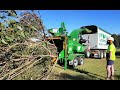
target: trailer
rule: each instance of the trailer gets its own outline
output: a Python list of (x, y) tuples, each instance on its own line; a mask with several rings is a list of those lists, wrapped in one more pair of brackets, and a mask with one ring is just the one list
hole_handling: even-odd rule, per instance
[(107, 38), (112, 35), (110, 33), (95, 25), (90, 25), (88, 26), (84, 26), (80, 28), (83, 29), (88, 29), (92, 31), (91, 33), (87, 34), (83, 32), (82, 34), (82, 38), (86, 39), (86, 42), (84, 43), (87, 47), (86, 46), (85, 54), (86, 58), (92, 57), (97, 58), (101, 58), (99, 59), (104, 58), (106, 58), (106, 51), (108, 47), (107, 42)]

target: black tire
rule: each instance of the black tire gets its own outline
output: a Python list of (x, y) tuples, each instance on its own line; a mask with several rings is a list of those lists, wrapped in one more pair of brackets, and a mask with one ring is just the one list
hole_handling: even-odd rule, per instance
[(86, 58), (89, 58), (90, 56), (90, 51), (86, 50), (85, 53)]
[(78, 66), (78, 59), (76, 57), (73, 61), (73, 67), (74, 67)]
[(106, 58), (106, 51), (104, 49), (103, 54), (103, 58)]
[(100, 50), (99, 58), (102, 59), (103, 57), (103, 50)]
[(84, 64), (84, 58), (82, 57), (78, 57), (78, 65), (80, 65)]

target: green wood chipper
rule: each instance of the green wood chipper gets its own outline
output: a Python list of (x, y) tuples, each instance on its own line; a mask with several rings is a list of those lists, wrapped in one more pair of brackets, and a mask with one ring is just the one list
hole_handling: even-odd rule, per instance
[(71, 66), (76, 67), (78, 65), (82, 65), (84, 63), (85, 53), (84, 54), (86, 47), (87, 46), (83, 44), (87, 41), (86, 40), (82, 38), (82, 33), (86, 32), (89, 33), (90, 31), (84, 28), (77, 29), (72, 31), (69, 36), (68, 33), (66, 30), (64, 22), (63, 23), (62, 21), (61, 26), (59, 29), (53, 28), (55, 29), (49, 29), (48, 32), (53, 36), (46, 38), (49, 39), (50, 42), (54, 41), (55, 44), (57, 48), (58, 54), (58, 63), (62, 64), (63, 66), (64, 64), (64, 69), (67, 69), (68, 66)]

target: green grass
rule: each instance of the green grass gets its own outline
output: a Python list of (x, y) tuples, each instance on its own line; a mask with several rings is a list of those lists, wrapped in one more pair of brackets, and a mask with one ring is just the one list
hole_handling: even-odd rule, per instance
[[(62, 69), (64, 68), (58, 65), (56, 67), (54, 70), (54, 74), (48, 79), (55, 79), (59, 80), (57, 79), (66, 80), (105, 80), (106, 76), (106, 60), (104, 59), (99, 60), (101, 59), (85, 59), (85, 63), (82, 65), (80, 65), (74, 68), (75, 69), (71, 68), (70, 68), (66, 70)], [(117, 60), (115, 62), (115, 71), (116, 69), (115, 74), (115, 80), (120, 80), (120, 57), (117, 57)]]
[(120, 80), (120, 57), (117, 57), (117, 60), (115, 62), (115, 67), (116, 71), (115, 72), (117, 81), (118, 80)]
[(120, 48), (118, 49), (115, 50), (119, 52), (120, 52)]
[[(105, 80), (106, 76), (106, 60), (104, 59), (86, 59), (86, 57), (83, 65), (79, 65), (73, 69), (74, 68), (69, 68), (66, 70), (64, 70), (64, 67), (60, 66), (59, 67), (58, 63), (54, 69), (53, 73), (50, 75), (49, 80)], [(41, 73), (41, 66), (37, 65), (38, 66), (35, 66), (23, 74), (15, 78), (14, 80), (30, 80), (32, 78), (33, 80), (37, 78)], [(115, 80), (120, 80), (120, 57), (117, 57), (116, 61), (115, 62)]]

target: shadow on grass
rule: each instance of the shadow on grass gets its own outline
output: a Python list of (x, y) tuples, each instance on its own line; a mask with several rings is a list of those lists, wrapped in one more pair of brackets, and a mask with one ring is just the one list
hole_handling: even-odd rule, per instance
[[(68, 68), (74, 71), (78, 72), (82, 74), (83, 74), (85, 75), (80, 75), (79, 78), (81, 80), (103, 80), (105, 79), (101, 79), (101, 78), (105, 78), (106, 77), (96, 74), (83, 70), (78, 69), (76, 68), (72, 68), (70, 67)], [(77, 75), (76, 77), (78, 77)], [(100, 78), (99, 78), (99, 77), (100, 77)]]
[[(69, 69), (73, 71), (78, 72), (82, 75), (73, 75), (65, 73), (62, 73), (60, 76), (59, 75), (60, 79), (66, 80), (70, 80), (68, 79), (73, 80), (105, 80), (106, 77), (96, 74), (83, 70), (82, 70), (75, 68), (71, 67), (73, 66), (68, 66), (68, 70)], [(62, 67), (57, 66), (57, 68), (61, 68)], [(64, 68), (62, 68), (62, 69), (63, 69)]]
[(115, 75), (115, 78), (117, 78), (117, 80), (120, 80), (120, 75)]
[(63, 80), (92, 80), (90, 78), (83, 75), (73, 75), (75, 76), (68, 74), (64, 73), (60, 75), (60, 79)]

